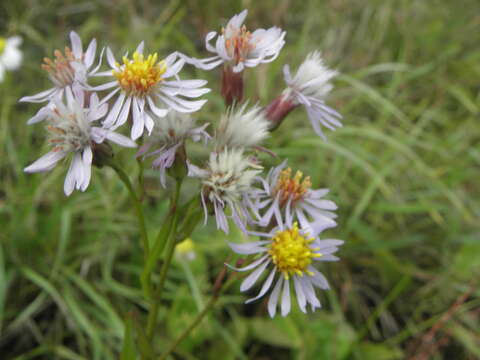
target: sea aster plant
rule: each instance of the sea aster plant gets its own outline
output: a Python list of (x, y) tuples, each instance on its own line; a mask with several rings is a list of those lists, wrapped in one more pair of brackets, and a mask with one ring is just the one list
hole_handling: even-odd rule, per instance
[(95, 149), (95, 144), (100, 144), (106, 139), (126, 147), (136, 147), (135, 143), (128, 138), (104, 128), (92, 126), (92, 123), (104, 117), (107, 111), (108, 105), (100, 103), (96, 94), (91, 95), (88, 100), (89, 106), (85, 106), (86, 100), (84, 92), (79, 89), (73, 93), (70, 89), (66, 89), (66, 104), (59, 98), (53, 99), (53, 106), (46, 115), (48, 124), (46, 128), (49, 133), (52, 150), (24, 169), (26, 173), (44, 172), (53, 169), (59, 161), (72, 153), (73, 157), (64, 182), (64, 191), (67, 196), (71, 194), (75, 188), (84, 192), (89, 184), (91, 176), (91, 167)]
[(155, 126), (151, 114), (164, 118), (170, 109), (183, 113), (190, 113), (199, 110), (208, 100), (200, 100), (192, 101), (184, 98), (198, 98), (211, 90), (203, 87), (208, 82), (204, 80), (180, 80), (178, 74), (185, 64), (185, 60), (176, 53), (172, 53), (163, 60), (159, 61), (157, 53), (143, 56), (144, 43), (140, 42), (131, 59), (126, 56), (122, 58), (123, 64), (117, 63), (111, 50), (107, 47), (107, 61), (112, 70), (99, 74), (112, 76), (114, 80), (94, 88), (95, 91), (113, 89), (103, 101), (106, 101), (118, 93), (118, 96), (103, 124), (107, 127), (113, 126), (118, 127), (125, 123), (129, 115), (132, 114), (133, 125), (131, 131), (131, 138), (135, 140), (141, 136), (146, 128), (149, 134)]
[[(188, 114), (184, 114), (174, 111), (170, 111), (163, 119), (153, 115), (152, 118), (155, 124), (151, 135), (146, 138), (145, 143), (140, 149), (136, 156), (156, 156), (152, 164), (154, 168), (158, 168), (160, 172), (160, 182), (165, 188), (166, 184), (166, 172), (173, 164), (178, 150), (184, 143), (187, 139), (191, 139), (196, 142), (203, 139), (206, 143), (210, 139), (210, 135), (205, 130), (209, 124), (207, 123), (201, 126), (196, 126), (196, 120)], [(154, 151), (148, 152), (154, 147), (160, 147)]]
[(221, 118), (216, 133), (215, 139), (217, 146), (221, 148), (225, 146), (232, 148), (248, 148), (260, 144), (269, 134), (268, 129), (270, 125), (261, 108), (256, 105), (247, 111), (247, 104), (238, 108), (232, 107)]
[(97, 44), (95, 39), (91, 40), (86, 51), (84, 53), (80, 36), (72, 30), (70, 33), (71, 49), (66, 46), (63, 54), (59, 49), (54, 51), (55, 60), (45, 58), (41, 68), (46, 71), (54, 87), (32, 96), (21, 97), (20, 102), (24, 102), (39, 103), (48, 102), (48, 104), (40, 109), (37, 114), (28, 120), (28, 124), (36, 123), (45, 119), (47, 115), (51, 113), (52, 105), (51, 101), (56, 98), (62, 98), (66, 91), (86, 88), (88, 78), (96, 74), (101, 64), (101, 59), (95, 68), (92, 68), (95, 60)]
[(14, 36), (7, 39), (0, 37), (0, 82), (2, 82), (4, 78), (5, 70), (11, 71), (15, 70), (19, 68), (22, 62), (23, 55), (19, 47), (22, 43), (22, 39), (18, 36)]
[(251, 220), (249, 210), (251, 205), (250, 192), (252, 188), (251, 185), (254, 179), (260, 172), (261, 167), (256, 164), (253, 160), (245, 156), (242, 149), (230, 149), (226, 148), (219, 152), (211, 152), (209, 160), (206, 169), (201, 169), (189, 163), (189, 172), (190, 176), (197, 177), (202, 180), (201, 200), (205, 215), (205, 223), (207, 220), (209, 212), (213, 212), (215, 216), (217, 227), (227, 233), (229, 232), (227, 217), (225, 212), (227, 207), (231, 209), (231, 217), (239, 228), (246, 232), (245, 224)]
[(228, 243), (233, 251), (242, 255), (253, 255), (259, 257), (243, 268), (232, 268), (238, 271), (252, 271), (243, 281), (240, 287), (241, 292), (249, 290), (267, 269), (268, 274), (257, 296), (246, 301), (248, 303), (257, 300), (271, 290), (268, 306), (268, 312), (271, 317), (275, 316), (278, 303), (280, 302), (281, 315), (285, 316), (291, 311), (291, 298), (290, 291), (292, 282), (295, 290), (297, 302), (301, 311), (306, 313), (308, 303), (313, 311), (321, 306), (315, 292), (315, 288), (330, 289), (327, 280), (314, 266), (315, 262), (339, 260), (334, 254), (343, 241), (334, 239), (320, 240), (318, 230), (311, 231), (306, 229), (299, 228), (297, 223), (286, 222), (281, 223), (269, 233), (261, 236), (268, 239), (242, 244)]
[(335, 219), (337, 215), (332, 212), (337, 209), (336, 203), (322, 198), (330, 191), (327, 189), (312, 189), (310, 177), (304, 177), (302, 171), (297, 171), (293, 177), (291, 168), (286, 168), (286, 161), (276, 167), (271, 168), (265, 179), (260, 178), (261, 189), (256, 192), (256, 206), (258, 210), (262, 209), (263, 214), (259, 223), (266, 226), (274, 220), (274, 224), (279, 224), (284, 217), (289, 221), (296, 218), (304, 229), (311, 229), (313, 225), (328, 228), (336, 225)]
[[(222, 30), (221, 36), (214, 31), (210, 32), (206, 35), (205, 41), (206, 49), (210, 52), (217, 55), (204, 59), (187, 59), (194, 65), (205, 70), (210, 70), (224, 63), (236, 73), (243, 71), (245, 67), (254, 67), (262, 63), (267, 63), (275, 60), (285, 43), (284, 39), (286, 32), (277, 27), (272, 27), (268, 30), (262, 29), (258, 29), (251, 33), (243, 24), (248, 12), (245, 8), (241, 13), (233, 16)], [(215, 46), (210, 43), (218, 34)]]

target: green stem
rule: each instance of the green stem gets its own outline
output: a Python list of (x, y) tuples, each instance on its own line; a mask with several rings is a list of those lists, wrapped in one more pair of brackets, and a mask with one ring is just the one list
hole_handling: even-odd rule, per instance
[(215, 295), (210, 298), (209, 302), (205, 305), (204, 309), (199, 313), (197, 315), (193, 320), (189, 326), (181, 333), (169, 347), (165, 352), (158, 360), (163, 360), (167, 358), (175, 349), (197, 326), (214, 306), (220, 295)]
[(146, 258), (148, 257), (149, 249), (149, 244), (144, 215), (142, 205), (139, 199), (136, 194), (132, 184), (127, 174), (114, 162), (110, 162), (108, 165), (113, 168), (121, 180), (127, 188), (131, 199), (134, 205), (140, 229), (142, 241), (144, 249), (145, 257)]
[(214, 286), (219, 288), (214, 289), (214, 292), (212, 296), (201, 312), (197, 314), (190, 324), (173, 342), (165, 352), (158, 360), (165, 360), (186, 337), (200, 324), (203, 319), (214, 306), (222, 293), (228, 289), (235, 281), (235, 277), (232, 277), (228, 280), (227, 280), (223, 286), (218, 284)]
[(153, 304), (147, 320), (147, 337), (151, 339), (154, 331), (156, 322), (157, 322), (158, 312), (166, 278), (173, 256), (177, 238), (176, 236), (176, 232), (178, 220), (178, 212), (177, 210), (182, 182), (181, 180), (177, 180), (175, 193), (171, 205), (170, 214), (174, 214), (172, 223), (166, 245), (167, 250), (163, 264), (161, 268), (159, 282), (155, 292), (157, 292), (153, 298)]

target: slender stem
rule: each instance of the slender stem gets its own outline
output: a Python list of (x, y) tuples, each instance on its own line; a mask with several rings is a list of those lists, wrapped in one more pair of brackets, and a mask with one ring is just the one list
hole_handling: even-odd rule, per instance
[[(144, 182), (144, 165), (143, 158), (142, 156), (138, 156), (136, 160), (137, 160), (138, 168), (138, 187), (139, 195), (138, 197), (140, 202), (143, 202), (144, 197), (145, 193)], [(143, 143), (143, 137), (141, 137), (139, 141), (139, 145), (140, 147)]]
[(144, 249), (145, 257), (146, 258), (148, 257), (149, 249), (149, 244), (144, 215), (142, 205), (139, 199), (136, 194), (132, 184), (127, 174), (118, 165), (113, 162), (107, 164), (112, 167), (115, 171), (128, 190), (131, 200), (134, 205), (137, 217), (139, 224), (141, 235)]
[(203, 310), (195, 317), (191, 323), (169, 347), (165, 352), (158, 360), (163, 360), (167, 358), (175, 349), (191, 332), (203, 319), (213, 307), (220, 296), (218, 294), (211, 297), (209, 301), (205, 306)]
[(235, 282), (236, 278), (231, 276), (229, 280), (228, 279), (222, 287), (221, 283), (226, 269), (224, 269), (221, 274), (217, 277), (217, 280), (214, 286), (214, 292), (210, 299), (201, 312), (194, 318), (190, 324), (173, 342), (168, 348), (162, 356), (160, 356), (159, 360), (163, 360), (167, 358), (175, 349), (200, 323), (203, 319), (214, 306), (222, 293), (225, 291)]
[(174, 214), (173, 221), (167, 241), (166, 247), (167, 247), (165, 259), (160, 271), (159, 282), (155, 292), (157, 292), (154, 297), (152, 307), (147, 320), (147, 337), (151, 340), (157, 320), (161, 298), (163, 291), (166, 278), (173, 256), (177, 238), (176, 239), (176, 234), (178, 219), (178, 212), (177, 210), (182, 181), (178, 180), (176, 183), (176, 187), (174, 196), (172, 200), (170, 212)]

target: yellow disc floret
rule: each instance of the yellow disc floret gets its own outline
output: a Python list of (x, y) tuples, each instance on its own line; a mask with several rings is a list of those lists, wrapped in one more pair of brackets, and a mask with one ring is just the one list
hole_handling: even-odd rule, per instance
[(311, 185), (311, 181), (309, 176), (303, 178), (303, 173), (300, 171), (296, 171), (295, 175), (292, 179), (292, 171), (290, 167), (286, 169), (282, 170), (278, 178), (277, 183), (273, 190), (274, 194), (280, 193), (280, 206), (284, 206), (290, 198), (292, 202), (294, 202), (302, 198), (305, 193), (310, 189)]
[(313, 273), (307, 270), (313, 259), (321, 256), (321, 254), (314, 252), (320, 249), (310, 247), (310, 245), (315, 239), (303, 235), (299, 232), (298, 225), (295, 221), (293, 228), (282, 231), (278, 231), (272, 239), (272, 243), (268, 252), (271, 257), (273, 262), (286, 279), (295, 274), (302, 276), (305, 272), (309, 275), (313, 275)]
[(146, 94), (157, 84), (162, 80), (162, 76), (165, 72), (167, 68), (166, 62), (164, 61), (157, 62), (158, 58), (158, 54), (156, 53), (145, 58), (142, 54), (135, 52), (132, 60), (124, 56), (123, 59), (123, 65), (117, 64), (119, 71), (115, 70), (112, 71), (113, 75), (118, 81), (121, 88), (130, 95), (142, 96)]
[(2, 37), (0, 37), (0, 54), (4, 51), (6, 44), (6, 39)]

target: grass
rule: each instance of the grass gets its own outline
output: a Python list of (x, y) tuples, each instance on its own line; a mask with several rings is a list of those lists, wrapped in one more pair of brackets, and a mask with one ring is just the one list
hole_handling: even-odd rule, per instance
[[(287, 44), (276, 62), (248, 72), (248, 92), (254, 100), (264, 104), (274, 98), (282, 84), (282, 64), (298, 65), (310, 50), (321, 49), (329, 64), (341, 72), (329, 103), (343, 114), (345, 127), (328, 135), (328, 143), (313, 135), (304, 112), (296, 110), (267, 143), (271, 149), (311, 176), (315, 186), (331, 188), (330, 198), (339, 204), (339, 226), (328, 235), (347, 240), (340, 252), (342, 261), (322, 268), (331, 282), (332, 290), (322, 294), (323, 309), (306, 316), (297, 310), (286, 318), (269, 319), (263, 302), (245, 306), (237, 286), (232, 287), (206, 321), (177, 349), (176, 359), (475, 359), (480, 357), (479, 295), (480, 253), (478, 218), (480, 214), (479, 88), (480, 66), (478, 1), (474, 0), (448, 1), (437, 0), (361, 1), (357, 0), (263, 1), (117, 1), (29, 1), (1, 2), (0, 34), (20, 34), (24, 39), (25, 62), (20, 72), (10, 73), (0, 87), (0, 352), (2, 359), (117, 359), (121, 350), (124, 320), (145, 316), (146, 307), (138, 283), (142, 259), (139, 236), (127, 193), (110, 169), (95, 170), (88, 191), (65, 198), (62, 191), (64, 170), (26, 176), (21, 170), (46, 150), (42, 125), (26, 126), (25, 122), (38, 107), (16, 103), (21, 96), (36, 93), (49, 85), (39, 66), (41, 59), (66, 44), (68, 31), (75, 28), (85, 41), (94, 35), (102, 45), (110, 44), (118, 51), (133, 48), (141, 39), (163, 55), (175, 49), (196, 56), (204, 56), (202, 35), (210, 29), (218, 29), (231, 15), (247, 6), (250, 10), (248, 22), (251, 28), (279, 25), (287, 30)], [(189, 323), (208, 300), (214, 278), (228, 255), (223, 235), (209, 226), (195, 232), (197, 259), (188, 265), (177, 263), (168, 276), (165, 299), (170, 308), (160, 310), (161, 324), (156, 335), (158, 350), (164, 349)], [(146, 171), (149, 232), (153, 238), (166, 207), (166, 193), (160, 192), (156, 172)], [(222, 108), (217, 73), (188, 69), (195, 76), (208, 79), (213, 91), (200, 117), (211, 122)], [(116, 155), (123, 160), (128, 171), (135, 171), (135, 163), (126, 149)], [(185, 184), (191, 192), (197, 191), (193, 183)]]

